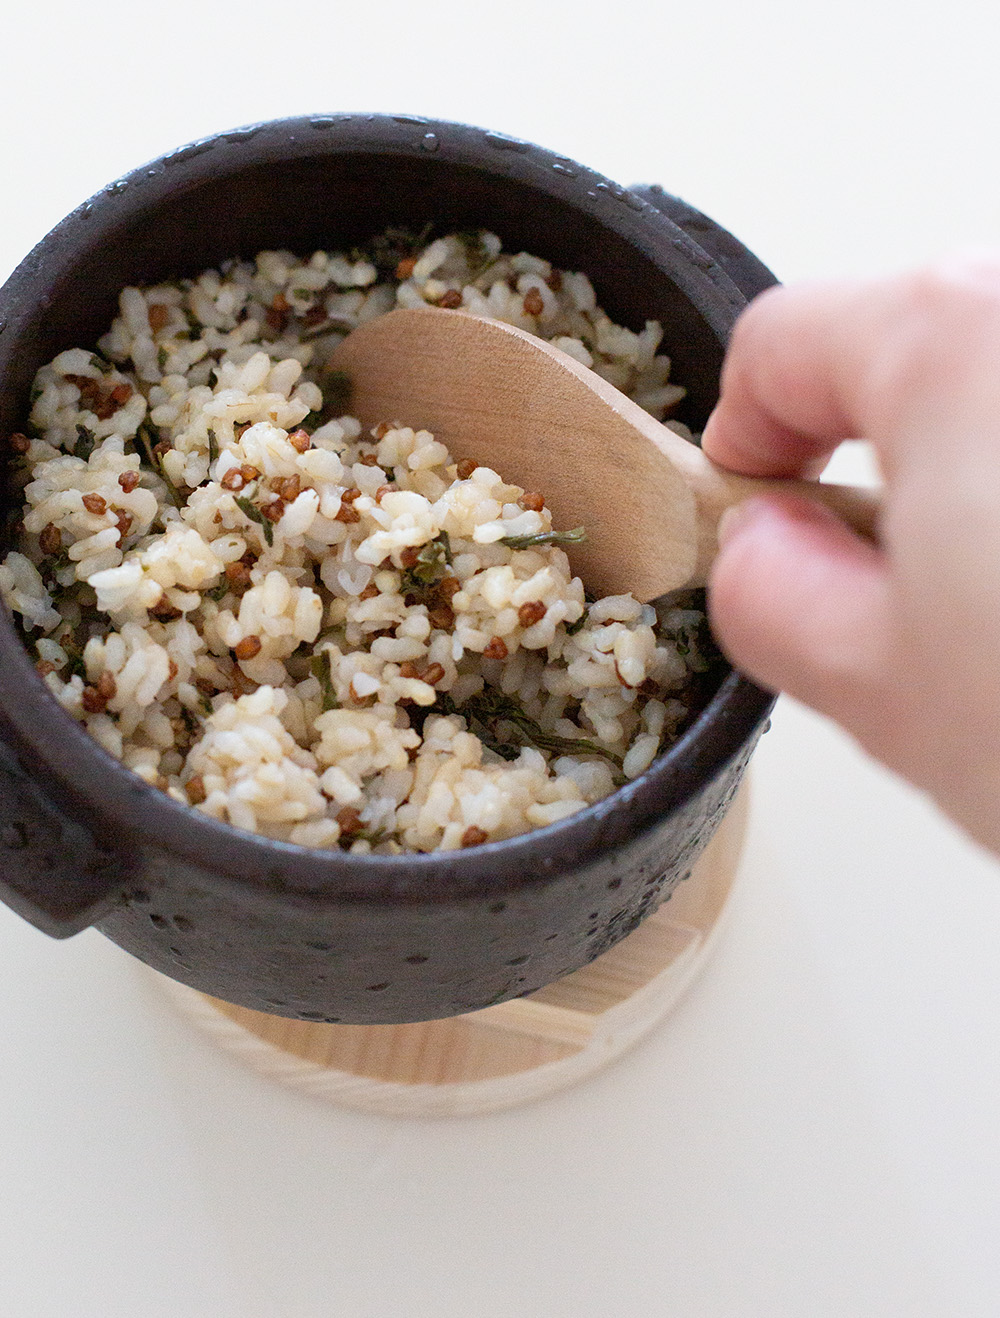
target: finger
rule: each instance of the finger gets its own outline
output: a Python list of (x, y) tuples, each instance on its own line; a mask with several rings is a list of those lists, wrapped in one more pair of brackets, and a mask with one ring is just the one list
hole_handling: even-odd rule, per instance
[(706, 427), (702, 443), (707, 454), (722, 465), (751, 475), (815, 475), (841, 440), (853, 437), (872, 440), (888, 474), (900, 460), (926, 461), (930, 454), (946, 460), (949, 443), (972, 444), (983, 434), (991, 446), (1000, 399), (1000, 377), (994, 367), (1000, 348), (1000, 260), (995, 256), (967, 253), (947, 257), (909, 275), (865, 281), (819, 283), (770, 290), (753, 301), (737, 322), (722, 373), (720, 400)]
[(858, 396), (863, 357), (859, 350), (859, 336), (874, 342), (882, 316), (866, 285), (833, 282), (772, 289), (753, 301), (738, 321), (728, 349), (721, 380), (720, 400), (704, 431), (703, 450), (719, 464), (752, 475), (811, 477), (817, 475), (841, 440), (864, 435), (864, 407)]
[(732, 662), (766, 688), (790, 694), (845, 725), (851, 731), (867, 730), (877, 735), (888, 715), (883, 687), (891, 651), (889, 598), (885, 567), (879, 550), (855, 536), (822, 507), (790, 496), (751, 499), (728, 514), (721, 529), (723, 540), (709, 584), (710, 618), (718, 642)]

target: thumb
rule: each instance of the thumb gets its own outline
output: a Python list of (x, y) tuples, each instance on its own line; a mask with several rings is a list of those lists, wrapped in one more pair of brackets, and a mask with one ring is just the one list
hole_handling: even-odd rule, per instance
[(709, 583), (709, 612), (715, 636), (730, 661), (766, 688), (785, 692), (840, 722), (865, 744), (879, 743), (890, 722), (886, 688), (892, 654), (887, 576), (881, 551), (858, 537), (824, 508), (798, 497), (781, 495), (750, 499), (727, 512), (720, 527), (720, 549)]

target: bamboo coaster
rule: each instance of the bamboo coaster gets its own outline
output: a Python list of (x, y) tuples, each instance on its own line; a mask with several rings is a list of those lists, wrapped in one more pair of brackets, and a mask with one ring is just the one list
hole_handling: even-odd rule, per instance
[(291, 1086), (353, 1109), (418, 1117), (480, 1114), (511, 1107), (557, 1091), (599, 1070), (647, 1033), (670, 1012), (709, 956), (736, 873), (746, 829), (749, 798), (745, 784), (690, 876), (659, 909), (625, 939), (589, 965), (532, 994), (455, 1018), (397, 1025), (341, 1025), (292, 1020), (229, 1004), (157, 975), (181, 1009), (222, 1046), (262, 1072)]

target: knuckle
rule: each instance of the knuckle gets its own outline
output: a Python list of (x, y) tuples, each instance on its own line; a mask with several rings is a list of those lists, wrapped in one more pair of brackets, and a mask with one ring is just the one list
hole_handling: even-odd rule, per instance
[(1000, 255), (963, 251), (925, 265), (889, 284), (882, 324), (881, 348), (865, 363), (867, 414), (883, 429), (891, 430), (901, 400), (921, 400), (929, 393), (962, 381), (971, 364), (1000, 347)]
[(968, 316), (1000, 318), (1000, 253), (966, 250), (951, 254), (918, 268), (908, 279), (904, 295), (910, 311), (922, 317), (946, 318), (950, 320), (965, 320)]

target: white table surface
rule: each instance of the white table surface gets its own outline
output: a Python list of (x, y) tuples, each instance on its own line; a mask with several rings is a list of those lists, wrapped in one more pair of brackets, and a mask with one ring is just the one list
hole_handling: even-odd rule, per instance
[[(489, 1118), (396, 1120), (339, 1111), (252, 1075), (180, 1021), (143, 968), (92, 931), (58, 944), (0, 911), (0, 1313), (6, 1318), (837, 1318), (976, 1318), (1000, 1314), (1000, 954), (1000, 871), (917, 795), (871, 763), (827, 723), (785, 700), (755, 760), (753, 822), (731, 921), (712, 963), (672, 1018), (612, 1069), (554, 1098)], [(321, 110), (395, 110), (473, 122), (537, 141), (629, 182), (657, 180), (724, 222), (785, 279), (894, 268), (958, 244), (997, 243), (1000, 216), (998, 24), (984, 0), (811, 5), (800, 0), (584, 3), (341, 6), (290, 0), (266, 13), (249, 5), (180, 2), (156, 7), (104, 0), (96, 6), (36, 4), (5, 13), (0, 149), (0, 274), (81, 199), (146, 158), (208, 132), (267, 117)], [(847, 454), (841, 474), (852, 475), (863, 455)]]

